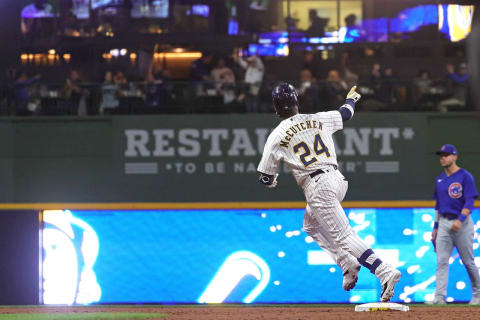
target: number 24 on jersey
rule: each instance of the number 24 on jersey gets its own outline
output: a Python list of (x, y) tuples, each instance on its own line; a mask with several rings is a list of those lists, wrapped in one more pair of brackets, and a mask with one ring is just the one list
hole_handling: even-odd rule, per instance
[[(294, 146), (293, 145), (293, 150), (295, 154), (299, 153), (301, 148), (304, 152), (299, 155), (300, 159), (306, 168), (317, 161), (318, 161), (316, 157), (311, 155), (311, 151), (309, 147), (306, 143), (302, 141)], [(330, 157), (330, 153), (328, 149), (325, 145), (320, 136), (320, 133), (314, 136), (313, 150), (317, 156), (321, 155), (323, 152), (328, 157)], [(307, 158), (311, 156), (312, 158)]]

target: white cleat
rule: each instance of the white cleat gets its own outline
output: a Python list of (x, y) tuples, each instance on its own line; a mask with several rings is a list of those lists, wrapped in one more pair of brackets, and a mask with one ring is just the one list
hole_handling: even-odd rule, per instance
[(354, 265), (347, 270), (343, 275), (343, 286), (344, 290), (349, 291), (354, 288), (358, 280), (358, 274), (360, 270), (361, 266), (362, 265), (356, 264), (358, 265)]
[(382, 288), (381, 301), (384, 302), (388, 302), (394, 295), (394, 288), (396, 284), (397, 283), (398, 283), (401, 277), (401, 272), (395, 269), (394, 269), (391, 274), (386, 281), (382, 284)]
[(480, 305), (480, 296), (474, 296), (470, 302), (467, 304), (474, 305)]

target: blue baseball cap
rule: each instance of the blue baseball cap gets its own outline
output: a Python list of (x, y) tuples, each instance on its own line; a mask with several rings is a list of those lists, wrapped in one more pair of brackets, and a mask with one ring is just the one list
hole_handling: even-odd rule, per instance
[(457, 151), (456, 147), (450, 144), (446, 144), (442, 146), (439, 151), (436, 152), (437, 155), (444, 154), (442, 153), (457, 155)]

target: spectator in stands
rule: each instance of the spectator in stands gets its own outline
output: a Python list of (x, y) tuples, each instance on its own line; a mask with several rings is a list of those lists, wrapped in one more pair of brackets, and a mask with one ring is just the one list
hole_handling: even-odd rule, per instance
[(126, 87), (128, 84), (128, 82), (123, 72), (119, 71), (118, 70), (115, 74), (115, 75), (113, 78), (113, 82), (120, 86), (121, 87)]
[(17, 77), (14, 83), (14, 95), (16, 106), (16, 110), (15, 114), (21, 116), (31, 115), (35, 113), (39, 104), (32, 100), (30, 89), (31, 85), (40, 78), (39, 74), (33, 77), (29, 77), (25, 72), (20, 72)]
[(216, 90), (218, 94), (223, 96), (223, 100), (224, 104), (229, 104), (235, 100), (235, 76), (233, 72), (230, 68), (226, 66), (225, 58), (219, 58), (215, 67), (211, 72), (211, 78), (213, 79)]
[(467, 65), (463, 62), (458, 69), (458, 73), (455, 72), (455, 67), (451, 64), (446, 64), (447, 80), (447, 90), (450, 94), (450, 98), (447, 99), (440, 102), (438, 106), (438, 110), (442, 112), (446, 112), (450, 110), (464, 110), (466, 107), (466, 103), (468, 87), (468, 82)]
[(287, 16), (284, 20), (288, 32), (296, 32), (298, 28), (297, 25), (297, 24), (299, 20), (298, 18), (295, 18), (291, 16)]
[(329, 109), (337, 105), (342, 104), (343, 100), (348, 88), (345, 82), (340, 77), (338, 70), (334, 69), (329, 72), (324, 86), (322, 103), (324, 103)]
[(377, 99), (383, 103), (388, 106), (393, 103), (397, 102), (396, 96), (394, 94), (396, 87), (396, 82), (393, 75), (393, 69), (390, 67), (386, 67), (381, 76), (381, 81), (380, 86), (376, 94)]
[(386, 108), (386, 104), (382, 101), (383, 99), (379, 97), (384, 95), (381, 92), (383, 91), (384, 93), (385, 89), (382, 85), (383, 80), (383, 75), (380, 64), (377, 63), (373, 64), (369, 74), (362, 82), (365, 86), (365, 92), (370, 93), (364, 97), (364, 101), (361, 105), (361, 110), (366, 111), (377, 111)]
[[(101, 86), (101, 95), (100, 114), (110, 113), (110, 111), (119, 107), (119, 101), (118, 97), (120, 88), (119, 84), (115, 83), (113, 75), (111, 71), (106, 71), (103, 84)], [(106, 112), (104, 111), (109, 110)]]
[(300, 70), (308, 69), (312, 75), (313, 78), (317, 79), (317, 80), (322, 78), (321, 73), (320, 67), (321, 65), (321, 61), (318, 61), (315, 56), (313, 52), (307, 51), (304, 55), (302, 63), (301, 62)]
[(123, 97), (124, 96), (132, 96), (136, 95), (137, 89), (134, 83), (133, 82), (129, 82), (126, 77), (122, 71), (117, 71), (114, 76), (113, 78), (113, 82), (118, 85), (119, 89), (119, 96)]
[(171, 90), (169, 81), (170, 75), (169, 70), (162, 70), (158, 68), (152, 63), (148, 71), (147, 76), (146, 99), (146, 106), (149, 108), (167, 107), (171, 99)]
[(328, 23), (329, 19), (327, 18), (322, 18), (318, 16), (317, 11), (316, 9), (310, 9), (309, 12), (309, 19), (311, 23), (310, 27), (307, 30), (307, 35), (311, 37), (323, 37), (325, 34), (325, 29)]
[(354, 14), (349, 14), (349, 15), (345, 17), (344, 22), (345, 20), (345, 27), (341, 27), (339, 30), (339, 41), (343, 43), (347, 43), (363, 41), (364, 39), (364, 32), (359, 25), (358, 26), (356, 22), (357, 16)]
[(381, 68), (380, 64), (376, 63), (372, 65), (372, 67), (369, 80), (370, 84), (373, 89), (377, 89), (380, 87), (382, 75)]
[(433, 84), (428, 71), (423, 69), (419, 71), (418, 76), (414, 79), (413, 83), (412, 94), (412, 103), (417, 106), (421, 107), (426, 106), (431, 106), (431, 100), (426, 96), (431, 93), (433, 88)]
[(76, 70), (72, 70), (67, 78), (65, 82), (64, 91), (65, 98), (67, 102), (67, 106), (68, 110), (65, 110), (66, 113), (73, 114), (78, 114), (80, 103), (86, 94), (86, 92), (81, 88), (80, 84), (81, 80), (80, 77), (80, 73)]
[(238, 55), (234, 55), (235, 61), (245, 70), (244, 83), (244, 93), (238, 98), (245, 101), (245, 108), (246, 112), (259, 112), (259, 95), (263, 77), (264, 73), (264, 65), (260, 57), (256, 56), (249, 56), (246, 60), (242, 57)]
[(267, 69), (265, 75), (264, 79), (262, 83), (259, 96), (260, 102), (260, 111), (266, 113), (270, 113), (274, 111), (272, 105), (272, 92), (278, 83), (275, 74)]
[(300, 101), (300, 104), (304, 113), (312, 113), (318, 111), (319, 107), (319, 88), (315, 80), (312, 76), (311, 72), (307, 69), (302, 69), (300, 75), (300, 83), (297, 89), (298, 96)]
[(340, 65), (341, 76), (344, 80), (346, 82), (347, 88), (351, 88), (352, 87), (358, 83), (359, 76), (351, 70), (350, 64), (349, 61), (349, 54), (348, 52), (344, 52), (342, 57), (341, 60), (341, 67)]
[(190, 68), (190, 80), (194, 81), (195, 91), (196, 95), (200, 96), (205, 94), (206, 89), (208, 84), (206, 83), (211, 80), (210, 73), (211, 64), (213, 57), (211, 53), (204, 53), (200, 59), (195, 60), (192, 64)]

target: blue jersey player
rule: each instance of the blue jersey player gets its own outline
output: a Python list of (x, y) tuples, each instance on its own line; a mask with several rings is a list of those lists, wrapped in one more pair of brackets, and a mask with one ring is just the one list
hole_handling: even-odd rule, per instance
[(474, 230), (474, 224), (470, 215), (474, 206), (474, 200), (478, 195), (473, 176), (466, 170), (457, 166), (457, 150), (454, 145), (444, 144), (436, 154), (440, 156), (440, 164), (445, 171), (435, 179), (435, 190), (434, 197), (436, 201), (435, 212), (436, 212), (432, 239), (437, 255), (436, 286), (434, 299), (428, 304), (445, 304), (446, 291), (448, 279), (449, 260), (454, 246), (456, 247), (470, 278), (473, 294), (470, 304), (480, 304), (480, 281), (478, 268), (475, 264), (473, 252)]

